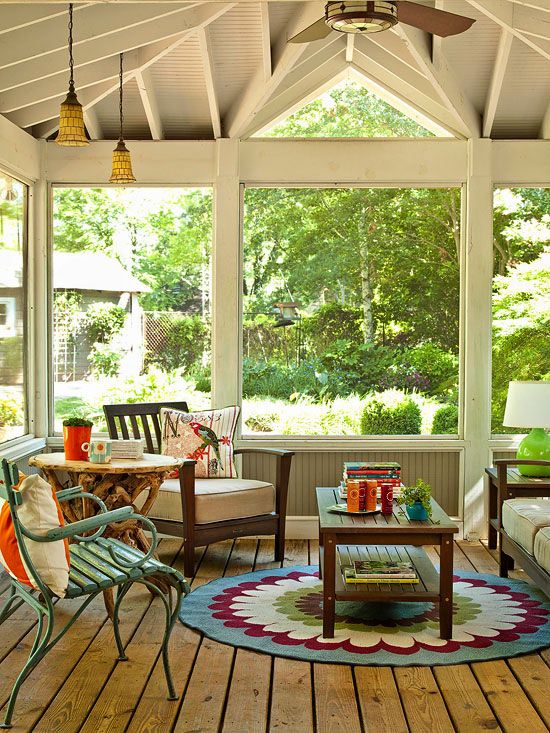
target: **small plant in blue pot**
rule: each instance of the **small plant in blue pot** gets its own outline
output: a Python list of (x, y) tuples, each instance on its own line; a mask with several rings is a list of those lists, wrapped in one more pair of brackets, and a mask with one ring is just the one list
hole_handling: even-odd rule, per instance
[(430, 502), (432, 491), (431, 486), (423, 481), (422, 479), (418, 479), (415, 485), (406, 487), (402, 489), (400, 497), (400, 503), (404, 504), (409, 519), (418, 521), (427, 520), (431, 515), (432, 511)]

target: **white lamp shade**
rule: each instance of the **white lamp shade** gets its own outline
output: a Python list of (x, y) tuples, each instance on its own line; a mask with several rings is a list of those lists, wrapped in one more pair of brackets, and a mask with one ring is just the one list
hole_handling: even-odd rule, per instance
[(550, 428), (550, 381), (510, 381), (509, 386), (503, 425), (508, 427), (529, 428)]

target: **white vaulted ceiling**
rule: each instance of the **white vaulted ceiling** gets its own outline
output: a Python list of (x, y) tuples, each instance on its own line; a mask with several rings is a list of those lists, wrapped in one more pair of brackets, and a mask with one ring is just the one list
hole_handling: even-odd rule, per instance
[[(216, 137), (250, 137), (349, 73), (383, 95), (402, 104), (459, 137), (527, 138), (550, 137), (550, 0), (420, 0), (426, 4), (476, 18), (473, 28), (458, 36), (440, 40), (401, 23), (391, 31), (349, 39), (333, 31), (327, 39), (304, 45), (289, 44), (287, 39), (322, 15), (324, 0), (240, 0), (236, 2), (189, 0), (177, 2), (79, 2), (75, 4), (75, 82), (91, 138), (114, 139), (118, 136), (118, 53), (125, 52), (125, 136), (129, 139), (210, 139)], [(57, 130), (59, 105), (67, 90), (67, 4), (52, 0), (42, 3), (13, 3), (0, 0), (0, 113), (36, 137), (49, 137)]]

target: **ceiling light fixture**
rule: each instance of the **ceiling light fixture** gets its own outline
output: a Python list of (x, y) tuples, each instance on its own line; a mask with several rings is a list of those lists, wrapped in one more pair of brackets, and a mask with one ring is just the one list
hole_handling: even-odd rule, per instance
[(326, 6), (326, 24), (334, 30), (346, 33), (373, 33), (387, 30), (398, 22), (396, 2), (384, 0), (362, 0), (364, 1), (338, 2), (328, 2)]
[(120, 126), (118, 143), (116, 147), (113, 151), (112, 162), (112, 173), (109, 182), (121, 184), (132, 183), (136, 181), (132, 168), (130, 152), (126, 146), (123, 137), (123, 55), (121, 52), (120, 57), (119, 88), (119, 122)]
[(73, 33), (73, 4), (69, 3), (69, 32), (68, 43), (70, 75), (69, 84), (69, 90), (66, 98), (60, 108), (60, 116), (59, 131), (56, 139), (56, 143), (63, 146), (76, 147), (86, 146), (90, 144), (86, 134), (83, 116), (83, 109), (76, 96), (74, 84)]

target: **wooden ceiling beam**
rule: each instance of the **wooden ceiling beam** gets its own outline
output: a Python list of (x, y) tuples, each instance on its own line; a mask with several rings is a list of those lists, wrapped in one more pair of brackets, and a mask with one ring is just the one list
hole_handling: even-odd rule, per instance
[(227, 114), (225, 126), (229, 138), (240, 137), (253, 123), (254, 117), (262, 107), (269, 99), (290, 71), (305, 52), (308, 44), (297, 44), (289, 43), (288, 39), (318, 19), (321, 12), (317, 3), (309, 3), (294, 14), (280, 35), (272, 50), (273, 71), (271, 77), (266, 81), (263, 68), (259, 68), (243, 94), (238, 96)]
[(103, 136), (101, 127), (95, 108), (91, 107), (83, 111), (85, 125), (89, 135), (92, 140), (101, 140)]
[(483, 121), (482, 136), (488, 138), (490, 137), (500, 97), (514, 36), (506, 29), (502, 27), (491, 79), (484, 110)]
[(346, 46), (345, 59), (347, 63), (351, 63), (353, 60), (355, 41), (355, 34), (351, 33), (347, 35), (346, 42)]
[(264, 73), (264, 79), (266, 83), (270, 78), (272, 74), (271, 41), (269, 10), (269, 5), (265, 2), (260, 2), (261, 31), (262, 53), (262, 65)]
[(135, 74), (135, 78), (142, 103), (149, 127), (153, 140), (160, 140), (164, 139), (164, 132), (153, 85), (150, 75), (149, 69), (138, 69)]
[(405, 24), (398, 24), (395, 31), (404, 39), (412, 55), (426, 76), (433, 85), (446, 107), (456, 120), (455, 127), (462, 135), (468, 138), (481, 137), (481, 118), (470, 99), (458, 84), (444, 56), (440, 55), (434, 62), (431, 58), (431, 51), (428, 39), (428, 34)]
[(214, 76), (214, 66), (210, 36), (207, 27), (199, 30), (198, 35), (200, 51), (202, 60), (203, 70), (214, 138), (217, 139), (222, 137), (221, 123), (219, 107)]
[[(209, 2), (192, 8), (179, 8), (171, 14), (134, 26), (130, 33), (125, 26), (95, 41), (91, 40), (79, 49), (75, 61), (75, 80), (78, 88), (78, 70), (81, 66), (110, 57), (121, 52), (126, 52), (149, 44), (178, 36), (212, 22), (225, 13), (232, 3)], [(24, 63), (0, 69), (0, 91), (5, 91), (52, 76), (68, 69), (67, 49), (50, 52), (47, 56), (30, 59)], [(104, 9), (98, 8), (108, 16)]]
[[(11, 5), (5, 5), (2, 9), (0, 16), (0, 35), (18, 30), (24, 28), (30, 31), (32, 26), (59, 17), (67, 18), (67, 5), (38, 5), (32, 4), (26, 5), (19, 3)], [(76, 14), (92, 3), (88, 3), (76, 6), (74, 10)]]
[(536, 11), (528, 7), (517, 7), (504, 0), (467, 0), (469, 4), (520, 40), (547, 60), (550, 60), (550, 20), (545, 16), (537, 15)]

